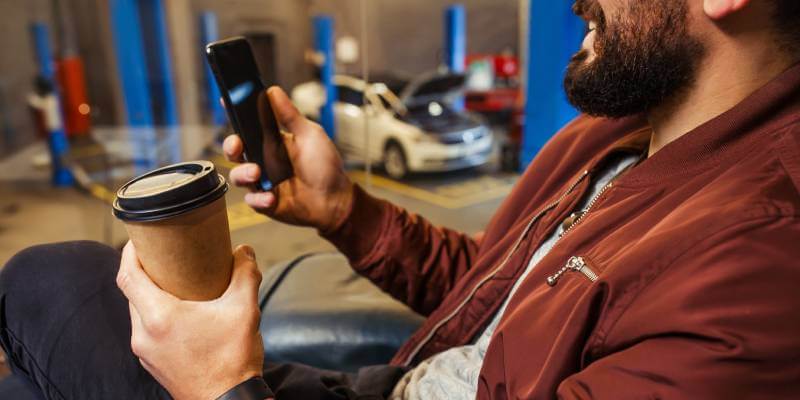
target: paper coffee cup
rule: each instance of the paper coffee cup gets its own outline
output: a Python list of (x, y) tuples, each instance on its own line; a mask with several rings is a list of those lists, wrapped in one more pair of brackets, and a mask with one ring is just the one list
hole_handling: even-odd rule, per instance
[(144, 270), (159, 287), (181, 299), (199, 301), (215, 299), (222, 295), (229, 285), (232, 267), (232, 249), (224, 195), (229, 187), (226, 181), (216, 170), (213, 164), (207, 161), (193, 161), (164, 167), (135, 178), (120, 188), (113, 206), (113, 214), (123, 221)]

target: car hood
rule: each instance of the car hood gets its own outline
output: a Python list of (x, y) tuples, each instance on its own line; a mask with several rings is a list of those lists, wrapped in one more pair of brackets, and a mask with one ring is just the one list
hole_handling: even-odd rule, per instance
[[(437, 102), (431, 101), (431, 102), (409, 108), (407, 114), (398, 117), (405, 122), (415, 126), (430, 134), (443, 134), (467, 130), (479, 127), (483, 125), (477, 117), (465, 112), (461, 112), (453, 110), (446, 106)], [(429, 107), (438, 107), (443, 111), (439, 114), (429, 112)]]
[(422, 76), (414, 80), (405, 87), (400, 95), (400, 99), (407, 107), (411, 107), (431, 101), (449, 102), (450, 98), (462, 91), (466, 81), (466, 76), (462, 74), (434, 72)]

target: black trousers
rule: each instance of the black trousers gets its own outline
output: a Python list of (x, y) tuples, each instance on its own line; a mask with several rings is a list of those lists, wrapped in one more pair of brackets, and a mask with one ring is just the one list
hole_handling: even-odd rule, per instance
[[(7, 355), (18, 384), (26, 385), (37, 399), (170, 399), (169, 395), (142, 367), (130, 349), (130, 322), (127, 301), (114, 283), (121, 255), (116, 250), (94, 242), (68, 242), (37, 246), (24, 250), (9, 260), (0, 274), (0, 342)], [(263, 376), (279, 400), (354, 399), (385, 399), (405, 371), (400, 368), (385, 366), (365, 368), (355, 374), (321, 370), (297, 364), (266, 364)]]

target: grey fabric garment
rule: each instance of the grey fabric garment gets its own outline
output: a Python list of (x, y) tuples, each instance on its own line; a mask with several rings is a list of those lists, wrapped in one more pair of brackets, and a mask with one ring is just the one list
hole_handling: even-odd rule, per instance
[[(515, 284), (508, 297), (484, 332), (472, 344), (453, 348), (433, 356), (422, 362), (416, 367), (405, 374), (395, 387), (390, 400), (472, 400), (476, 397), (478, 378), (486, 351), (493, 334), (510, 300), (520, 285), (541, 259), (545, 257), (553, 247), (562, 233), (564, 228), (559, 224), (555, 231), (545, 240), (532, 256), (526, 269)], [(634, 155), (626, 155), (609, 163), (606, 168), (597, 175), (590, 190), (575, 209), (584, 211), (593, 198), (618, 175), (640, 158)]]

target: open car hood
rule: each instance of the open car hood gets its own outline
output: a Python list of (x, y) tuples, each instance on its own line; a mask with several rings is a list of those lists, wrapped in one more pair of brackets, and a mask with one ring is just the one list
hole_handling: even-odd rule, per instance
[(406, 86), (400, 95), (401, 101), (407, 106), (412, 106), (436, 100), (447, 102), (447, 98), (453, 96), (463, 89), (467, 77), (463, 74), (434, 72), (424, 75), (414, 80)]

